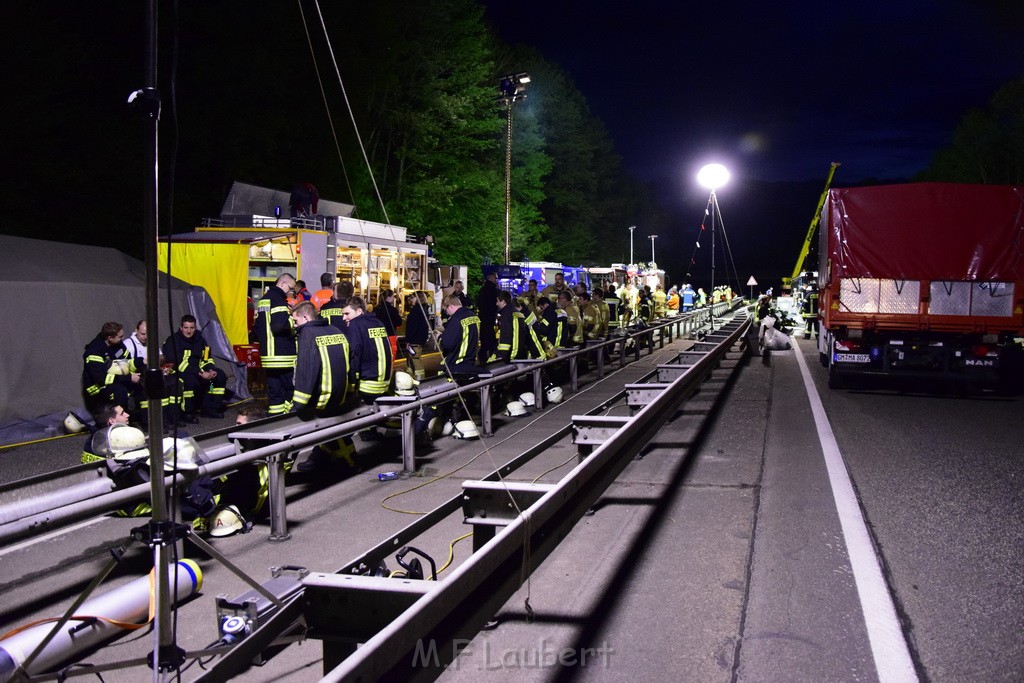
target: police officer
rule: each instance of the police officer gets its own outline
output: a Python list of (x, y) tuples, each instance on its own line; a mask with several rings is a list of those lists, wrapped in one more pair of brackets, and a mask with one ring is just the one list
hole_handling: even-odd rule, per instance
[(296, 347), (292, 320), (287, 298), (295, 286), (295, 278), (286, 273), (281, 275), (258, 302), (256, 318), (253, 329), (255, 340), (260, 344), (261, 362), (266, 374), (269, 416), (288, 412), (292, 398), (294, 368), (296, 357)]

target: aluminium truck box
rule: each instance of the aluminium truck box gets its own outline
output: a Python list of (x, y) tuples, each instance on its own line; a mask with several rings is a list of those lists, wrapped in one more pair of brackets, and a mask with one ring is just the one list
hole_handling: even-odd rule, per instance
[(829, 386), (840, 386), (844, 376), (856, 374), (926, 376), (983, 381), (997, 380), (1020, 361), (1020, 339), (1024, 334), (1024, 187), (931, 183), (921, 183), (830, 190), (821, 215), (819, 242), (819, 349), (822, 361), (829, 369)]

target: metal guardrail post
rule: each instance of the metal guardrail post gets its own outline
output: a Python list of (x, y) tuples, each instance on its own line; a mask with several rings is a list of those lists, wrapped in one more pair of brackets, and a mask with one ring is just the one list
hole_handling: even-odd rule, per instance
[(535, 407), (541, 410), (544, 406), (544, 395), (542, 382), (541, 369), (538, 367), (532, 371), (533, 383), (533, 388), (535, 399)]
[(290, 534), (287, 530), (286, 501), (284, 463), (287, 454), (277, 453), (270, 456), (267, 461), (269, 477), (268, 488), (271, 524), (271, 533), (269, 539), (275, 542), (289, 540)]
[(595, 359), (598, 378), (603, 380), (604, 376), (604, 358), (606, 347), (602, 345), (595, 350)]
[(480, 388), (480, 402), (481, 420), (482, 436), (489, 437), (493, 435), (492, 424), (492, 397), (491, 386), (493, 386), (489, 384)]
[(415, 472), (415, 446), (414, 415), (412, 411), (407, 411), (401, 414), (402, 434), (403, 460), (403, 474), (411, 474)]
[(570, 390), (574, 393), (578, 392), (578, 356), (574, 355), (569, 357)]

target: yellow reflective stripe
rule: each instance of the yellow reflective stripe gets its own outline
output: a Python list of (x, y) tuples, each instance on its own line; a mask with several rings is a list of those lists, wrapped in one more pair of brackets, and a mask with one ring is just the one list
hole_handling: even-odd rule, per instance
[(388, 352), (390, 349), (390, 344), (387, 338), (386, 329), (382, 328), (374, 328), (371, 332), (378, 330), (384, 333), (383, 337), (379, 336), (371, 336), (374, 340), (377, 352), (377, 377), (382, 380), (390, 378), (386, 378), (387, 362), (387, 358), (385, 348), (385, 342), (388, 346)]
[(363, 393), (374, 394), (379, 394), (384, 392), (388, 389), (389, 381), (387, 380), (361, 380), (359, 384), (359, 391)]
[(208, 393), (211, 395), (225, 395), (225, 388), (221, 387), (221, 388), (214, 387), (210, 388)]
[(105, 459), (101, 457), (94, 454), (83, 451), (80, 459), (82, 464), (89, 464), (103, 462)]
[(264, 368), (279, 369), (289, 369), (294, 367), (296, 360), (296, 356), (292, 355), (290, 356), (280, 356), (264, 357), (262, 360), (262, 365)]
[(191, 354), (191, 350), (184, 350), (182, 359), (178, 366), (178, 372), (184, 372), (187, 368), (189, 363), (189, 359)]
[(321, 365), (320, 390), (320, 394), (318, 398), (317, 408), (322, 409), (326, 406), (332, 390), (333, 385), (332, 374), (329, 357), (327, 352), (328, 348), (327, 344), (319, 345), (320, 339), (317, 339)]
[(86, 362), (92, 362), (105, 363), (105, 359), (103, 357), (94, 355), (90, 355), (86, 357)]

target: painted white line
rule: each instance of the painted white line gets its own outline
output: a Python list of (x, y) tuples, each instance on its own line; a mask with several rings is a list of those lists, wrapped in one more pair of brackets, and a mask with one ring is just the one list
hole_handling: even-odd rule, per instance
[(794, 339), (795, 353), (804, 383), (817, 429), (860, 601), (877, 674), (881, 683), (912, 681), (918, 681), (916, 671), (876, 554), (868, 532), (842, 456), (804, 358)]
[(106, 517), (97, 517), (78, 524), (62, 528), (38, 537), (32, 538), (12, 546), (0, 550), (0, 557), (16, 551), (77, 530), (104, 521)]

